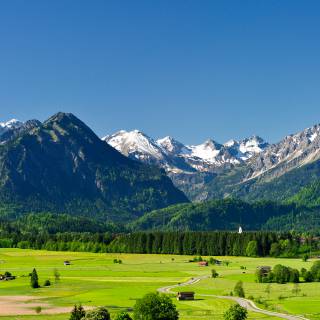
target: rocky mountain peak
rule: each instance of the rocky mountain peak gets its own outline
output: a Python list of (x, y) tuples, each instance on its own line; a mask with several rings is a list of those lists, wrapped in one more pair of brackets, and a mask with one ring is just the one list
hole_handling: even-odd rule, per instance
[(9, 130), (15, 129), (21, 127), (23, 124), (24, 123), (16, 119), (12, 119), (6, 122), (0, 122), (0, 134), (1, 134)]
[(170, 154), (183, 152), (183, 149), (186, 149), (185, 145), (180, 142), (169, 136), (167, 136), (165, 137), (157, 140), (156, 143), (164, 149), (167, 153), (172, 153)]
[(138, 130), (128, 131), (122, 130), (114, 134), (105, 137), (102, 139), (119, 151), (123, 154), (127, 156), (131, 156), (133, 158), (143, 160), (141, 159), (148, 160), (148, 162), (152, 162), (149, 158), (154, 158), (160, 160), (165, 157), (164, 153), (161, 147), (151, 138), (145, 134)]

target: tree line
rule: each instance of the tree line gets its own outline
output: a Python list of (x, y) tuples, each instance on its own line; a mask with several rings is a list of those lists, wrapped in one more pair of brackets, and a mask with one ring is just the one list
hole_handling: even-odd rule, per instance
[(320, 261), (315, 261), (309, 271), (304, 268), (300, 270), (279, 264), (275, 265), (272, 269), (265, 270), (266, 267), (261, 267), (256, 270), (256, 278), (259, 283), (277, 283), (282, 284), (290, 282), (293, 283), (299, 283), (301, 276), (305, 282), (320, 282)]
[[(164, 231), (136, 232), (130, 233), (114, 224), (104, 224), (100, 223), (92, 224), (84, 218), (77, 220), (77, 218), (63, 215), (54, 216), (50, 214), (45, 214), (37, 216), (32, 214), (16, 221), (0, 220), (0, 247), (28, 249), (41, 249), (55, 251), (112, 252), (137, 253), (156, 253), (216, 256), (214, 255), (253, 256), (295, 257), (311, 251), (320, 251), (319, 241), (314, 237), (290, 233), (280, 233), (269, 231), (245, 232), (241, 234), (228, 231), (187, 231), (183, 232), (175, 231)], [(79, 232), (81, 224), (87, 232)]]
[(108, 246), (108, 251), (110, 252), (168, 254), (200, 255), (209, 256), (273, 256), (294, 257), (306, 252), (317, 249), (318, 241), (312, 238), (306, 239), (302, 242), (301, 237), (290, 233), (260, 232), (247, 232), (240, 234), (233, 232), (217, 231), (215, 232), (141, 232), (118, 235)]

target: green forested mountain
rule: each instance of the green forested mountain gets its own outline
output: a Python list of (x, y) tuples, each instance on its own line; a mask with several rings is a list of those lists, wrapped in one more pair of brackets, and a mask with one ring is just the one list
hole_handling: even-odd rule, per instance
[(270, 217), (284, 215), (295, 211), (297, 207), (293, 204), (278, 204), (268, 201), (261, 201), (253, 203), (248, 203), (241, 200), (228, 199), (222, 200), (215, 200), (199, 203), (184, 204), (174, 205), (164, 209), (156, 210), (146, 214), (130, 225), (135, 230), (149, 230), (153, 229), (160, 230), (199, 230), (203, 231), (210, 230), (236, 230), (240, 225), (246, 230), (259, 230), (263, 224), (267, 222)]
[(107, 217), (113, 219), (138, 216), (153, 209), (161, 208), (181, 202), (189, 202), (183, 193), (174, 187), (171, 181), (165, 174), (163, 170), (128, 159), (99, 138), (82, 122), (72, 114), (58, 113), (43, 123), (19, 134), (0, 146), (0, 206), (3, 212), (7, 212), (9, 207), (11, 212), (37, 212), (42, 211), (61, 212), (80, 215)]
[(263, 229), (268, 230), (280, 230), (285, 231), (294, 230), (298, 232), (307, 232), (319, 234), (320, 226), (320, 180), (316, 180), (316, 181), (302, 188), (298, 193), (291, 197), (285, 200), (284, 203), (295, 204), (297, 209), (294, 212), (277, 217), (271, 217), (263, 227)]
[(240, 198), (249, 201), (255, 201), (258, 199), (262, 199), (274, 201), (284, 201), (294, 196), (304, 187), (308, 186), (314, 182), (319, 180), (320, 174), (320, 160), (318, 160), (313, 162), (291, 170), (283, 174), (279, 175), (271, 170), (255, 178), (242, 182), (248, 173), (248, 169), (247, 166), (239, 166), (214, 178), (214, 179), (207, 184), (206, 189), (209, 198), (216, 198), (231, 197)]
[(289, 202), (293, 202), (306, 207), (320, 207), (320, 180), (317, 180), (303, 188), (295, 195), (287, 200)]

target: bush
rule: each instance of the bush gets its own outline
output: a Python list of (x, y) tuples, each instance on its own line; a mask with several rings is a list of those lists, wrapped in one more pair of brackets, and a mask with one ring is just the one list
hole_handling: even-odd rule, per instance
[(110, 315), (107, 309), (103, 307), (101, 307), (94, 310), (88, 312), (83, 319), (88, 320), (111, 320), (111, 319)]
[(243, 297), (244, 299), (245, 295), (244, 289), (243, 287), (243, 283), (242, 281), (238, 281), (236, 285), (235, 284), (234, 292), (236, 296)]
[(45, 279), (44, 286), (46, 286), (46, 287), (51, 285), (51, 284), (50, 280), (47, 279), (46, 281)]
[(80, 320), (84, 318), (86, 314), (84, 309), (81, 304), (78, 307), (76, 304), (71, 312), (71, 314), (69, 320)]
[(315, 261), (312, 266), (310, 271), (312, 274), (313, 280), (316, 281), (320, 281), (320, 261)]
[(306, 271), (303, 277), (305, 282), (313, 282), (314, 280), (312, 273), (310, 271)]
[(246, 309), (242, 307), (238, 304), (231, 306), (224, 314), (223, 318), (225, 319), (223, 320), (243, 320), (247, 319), (247, 313), (248, 313)]
[(148, 293), (141, 299), (137, 301), (134, 307), (134, 320), (175, 320), (179, 319), (179, 315), (176, 307), (168, 296), (164, 295), (160, 295), (159, 293)]
[(41, 306), (37, 306), (35, 309), (35, 312), (38, 314), (40, 314), (42, 310), (42, 307)]
[(212, 268), (211, 272), (212, 278), (215, 278), (219, 276), (219, 275), (214, 268), (213, 270)]
[(120, 259), (115, 259), (114, 258), (113, 263), (118, 264), (122, 264), (122, 260)]
[(132, 320), (132, 319), (128, 313), (126, 312), (121, 312), (117, 314), (115, 320)]

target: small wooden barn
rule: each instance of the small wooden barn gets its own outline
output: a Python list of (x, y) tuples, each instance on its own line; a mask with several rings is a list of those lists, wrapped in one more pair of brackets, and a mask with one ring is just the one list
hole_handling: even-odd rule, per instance
[(192, 292), (178, 292), (177, 295), (177, 300), (194, 300), (194, 294), (196, 293)]
[(197, 264), (200, 266), (208, 266), (208, 262), (206, 261), (201, 261)]
[(64, 261), (64, 265), (66, 266), (71, 265), (71, 262), (69, 261)]

